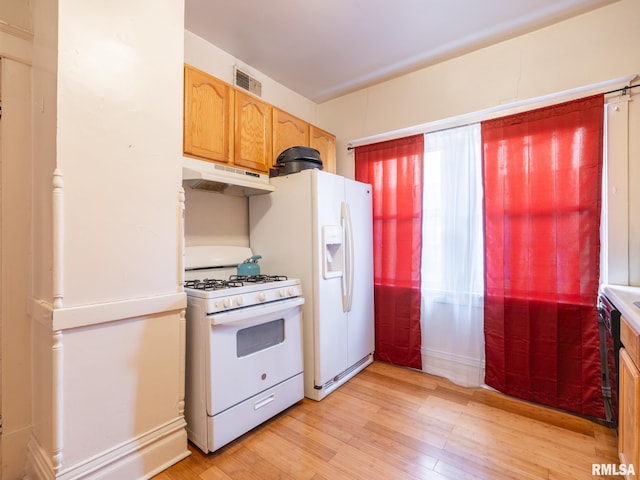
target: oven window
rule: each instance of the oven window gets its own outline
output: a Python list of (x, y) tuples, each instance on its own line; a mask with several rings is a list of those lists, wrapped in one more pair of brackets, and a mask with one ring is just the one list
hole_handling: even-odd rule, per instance
[(237, 346), (237, 357), (240, 358), (260, 351), (281, 343), (284, 341), (284, 319), (279, 319), (273, 321), (249, 327), (238, 331), (236, 336)]

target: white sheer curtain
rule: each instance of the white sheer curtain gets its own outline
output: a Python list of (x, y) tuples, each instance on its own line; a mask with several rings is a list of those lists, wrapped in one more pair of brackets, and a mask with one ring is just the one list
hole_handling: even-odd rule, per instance
[(425, 134), (423, 214), (422, 304), (421, 318), (424, 371), (447, 378), (460, 385), (475, 386), (484, 384), (483, 280), (482, 173), (480, 123)]

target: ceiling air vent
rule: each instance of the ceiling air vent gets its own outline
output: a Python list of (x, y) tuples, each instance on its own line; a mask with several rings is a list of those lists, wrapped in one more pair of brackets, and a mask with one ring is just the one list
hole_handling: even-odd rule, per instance
[(234, 71), (235, 85), (246, 90), (255, 95), (261, 97), (262, 86), (260, 82), (246, 73), (240, 70), (236, 67), (234, 67)]

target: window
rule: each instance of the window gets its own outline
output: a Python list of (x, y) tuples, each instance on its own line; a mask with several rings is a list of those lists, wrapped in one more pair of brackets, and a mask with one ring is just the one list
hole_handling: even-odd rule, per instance
[[(482, 192), (480, 124), (474, 124), (426, 134), (424, 161), (422, 288), (434, 294), (440, 293), (443, 300), (452, 295), (483, 296), (483, 267)], [(459, 297), (454, 301), (463, 301)]]

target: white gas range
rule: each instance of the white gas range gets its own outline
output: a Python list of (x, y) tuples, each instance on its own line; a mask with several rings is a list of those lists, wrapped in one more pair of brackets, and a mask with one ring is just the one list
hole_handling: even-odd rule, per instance
[(242, 247), (207, 246), (186, 248), (185, 263), (185, 291), (187, 295), (187, 336), (185, 414), (189, 439), (204, 452), (214, 451), (302, 399), (304, 395), (303, 378), (302, 329), (301, 308), (304, 301), (299, 280), (279, 275), (262, 275), (240, 276), (236, 275), (236, 266), (251, 255), (250, 249)]
[(213, 320), (215, 324), (225, 323), (245, 313), (244, 308), (261, 305), (267, 305), (289, 299), (295, 299), (301, 296), (300, 281), (296, 279), (289, 279), (285, 276), (277, 275), (267, 275), (259, 274), (246, 276), (240, 275), (232, 275), (225, 279), (210, 279), (185, 281), (185, 291), (189, 296), (204, 299), (206, 303), (206, 310), (208, 314), (217, 314)]

